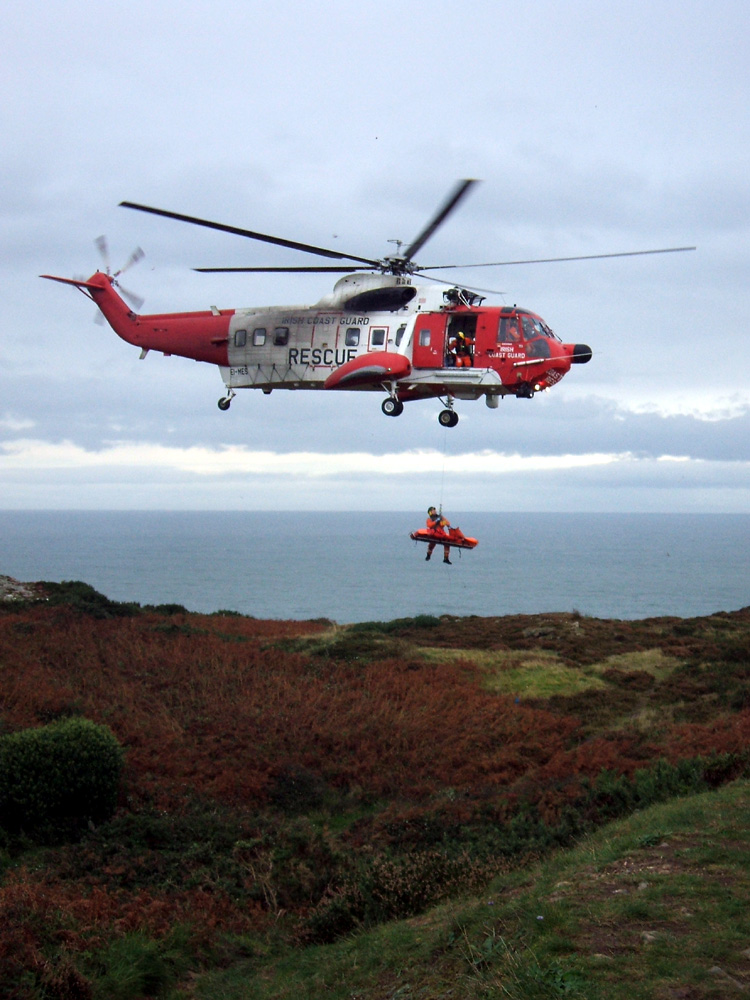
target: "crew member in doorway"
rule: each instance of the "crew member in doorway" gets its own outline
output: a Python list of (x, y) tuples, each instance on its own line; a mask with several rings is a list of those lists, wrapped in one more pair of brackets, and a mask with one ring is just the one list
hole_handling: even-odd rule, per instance
[(464, 332), (458, 332), (451, 340), (449, 344), (450, 351), (455, 357), (455, 363), (456, 367), (469, 367), (473, 366), (473, 354), (474, 340), (466, 335)]
[[(450, 522), (439, 513), (433, 505), (428, 510), (428, 516), (426, 522), (427, 529), (439, 538), (448, 534), (450, 527)], [(438, 543), (437, 540), (429, 542), (427, 553), (425, 559), (429, 561), (435, 548)], [(444, 563), (451, 564), (449, 556), (450, 548), (449, 544), (444, 544)]]

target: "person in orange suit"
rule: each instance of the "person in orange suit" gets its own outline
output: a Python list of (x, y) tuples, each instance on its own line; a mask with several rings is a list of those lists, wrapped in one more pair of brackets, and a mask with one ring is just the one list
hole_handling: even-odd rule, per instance
[[(428, 510), (428, 516), (426, 522), (427, 529), (432, 532), (438, 537), (445, 536), (450, 528), (450, 522), (439, 513), (433, 505)], [(429, 561), (435, 548), (438, 543), (437, 540), (429, 542), (425, 561)], [(444, 556), (443, 563), (452, 564), (449, 557), (450, 551), (450, 546), (444, 543)]]
[(462, 332), (460, 332), (451, 339), (449, 346), (451, 352), (455, 357), (455, 367), (469, 367), (473, 366), (473, 354), (474, 340)]

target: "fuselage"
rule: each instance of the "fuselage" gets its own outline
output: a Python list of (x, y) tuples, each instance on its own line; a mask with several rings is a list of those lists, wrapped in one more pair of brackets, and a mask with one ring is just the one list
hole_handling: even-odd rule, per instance
[(500, 396), (511, 395), (530, 398), (535, 392), (554, 386), (574, 364), (589, 361), (592, 351), (584, 344), (564, 344), (537, 314), (519, 307), (485, 306), (470, 294), (440, 286), (412, 286), (409, 278), (398, 279), (401, 284), (363, 292), (360, 278), (358, 294), (333, 294), (314, 306), (275, 307), (138, 315), (120, 298), (109, 275), (98, 272), (86, 281), (62, 280), (87, 290), (119, 337), (140, 348), (144, 358), (150, 350), (216, 365), (231, 396), (239, 388), (258, 388), (262, 390), (339, 388), (386, 391), (392, 400), (402, 401), (439, 396), (462, 399), (485, 397), (492, 407)]
[[(404, 307), (396, 311), (360, 313), (302, 307), (237, 310), (230, 320), (227, 345), (228, 367), (223, 372), (225, 383), (232, 388), (324, 388), (335, 370), (368, 354), (395, 353), (410, 359), (411, 371), (398, 379), (398, 397), (404, 399), (449, 394), (459, 398), (523, 393), (552, 387), (570, 369), (570, 365), (590, 358), (590, 350), (562, 343), (540, 317), (524, 308), (459, 306), (424, 308)], [(358, 384), (356, 388), (382, 391), (382, 380)], [(457, 355), (455, 345), (460, 335), (464, 354)]]

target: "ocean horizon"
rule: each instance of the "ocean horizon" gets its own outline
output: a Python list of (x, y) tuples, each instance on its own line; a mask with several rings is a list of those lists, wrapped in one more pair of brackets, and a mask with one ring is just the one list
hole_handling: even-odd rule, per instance
[(114, 600), (153, 604), (180, 604), (194, 612), (234, 611), (259, 618), (301, 620), (321, 617), (344, 623), (434, 614), (491, 616), (575, 611), (591, 617), (629, 619), (661, 616), (694, 617), (750, 606), (750, 514), (587, 514), (447, 512), (453, 524), (480, 541), (475, 550), (451, 553), (452, 566), (443, 564), (440, 550), (426, 563), (426, 546), (409, 539), (409, 532), (424, 525), (424, 512), (51, 511), (0, 511), (0, 573), (26, 582), (82, 580)]

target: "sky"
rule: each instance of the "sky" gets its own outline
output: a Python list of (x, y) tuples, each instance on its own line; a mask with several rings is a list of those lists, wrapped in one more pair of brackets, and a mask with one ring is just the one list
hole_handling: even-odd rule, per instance
[[(139, 0), (109, 7), (73, 0), (28, 4), (8, 0), (0, 7), (2, 152), (0, 156), (0, 508), (13, 509), (419, 510), (440, 502), (449, 510), (750, 513), (750, 403), (747, 317), (750, 312), (750, 23), (742, 1), (525, 0), (288, 2)], [(115, 268), (139, 245), (147, 255), (121, 282), (146, 300), (142, 312), (315, 303), (333, 286), (329, 275), (195, 274), (192, 267), (320, 263), (293, 251), (118, 208), (125, 199), (377, 259), (417, 235), (461, 177), (481, 180), (418, 256), (421, 263), (461, 263), (603, 253), (694, 245), (696, 252), (450, 272), (461, 283), (492, 289), (488, 304), (518, 304), (539, 313), (565, 342), (590, 344), (594, 359), (533, 400), (458, 402), (459, 426), (441, 428), (438, 401), (411, 402), (397, 419), (384, 418), (376, 392), (240, 392), (226, 414), (215, 406), (224, 386), (215, 367), (140, 352), (94, 321), (94, 306), (73, 288), (39, 279), (39, 275), (88, 276), (102, 264), (93, 240), (106, 233)]]

